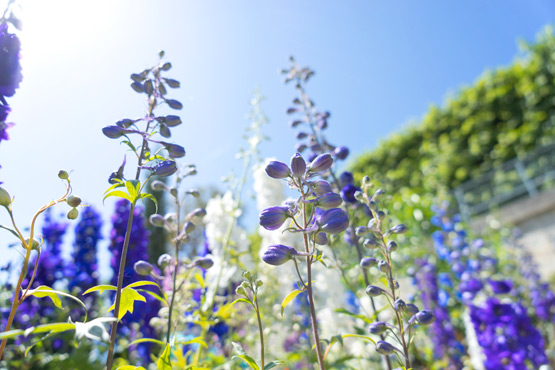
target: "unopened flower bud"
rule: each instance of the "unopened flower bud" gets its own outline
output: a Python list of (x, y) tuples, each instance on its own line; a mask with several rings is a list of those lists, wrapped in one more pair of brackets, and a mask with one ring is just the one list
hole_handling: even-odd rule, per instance
[(316, 244), (320, 245), (324, 245), (328, 243), (328, 239), (326, 233), (320, 232), (316, 234), (315, 239), (314, 239)]
[(390, 268), (389, 264), (385, 261), (384, 262), (383, 260), (378, 262), (378, 269), (383, 272), (385, 273), (389, 273), (390, 269)]
[(397, 250), (398, 248), (398, 246), (396, 242), (392, 240), (389, 240), (387, 244), (387, 248), (388, 252), (392, 252)]
[(198, 208), (196, 209), (195, 209), (186, 216), (187, 219), (190, 219), (194, 217), (202, 217), (206, 216), (207, 213), (205, 209), (203, 208)]
[(312, 182), (311, 185), (315, 193), (319, 196), (332, 192), (332, 190), (331, 186), (327, 181), (323, 180), (319, 180)]
[(394, 305), (395, 309), (399, 312), (404, 312), (406, 309), (406, 303), (401, 299), (397, 299), (396, 301), (395, 299)]
[(276, 266), (281, 265), (287, 262), (294, 257), (293, 256), (297, 255), (297, 251), (294, 248), (279, 244), (277, 245), (273, 245), (267, 248), (262, 257), (262, 259), (265, 263)]
[(280, 179), (287, 178), (290, 174), (290, 170), (288, 166), (284, 163), (277, 161), (272, 161), (266, 166), (265, 170), (269, 177), (276, 179)]
[(68, 205), (72, 207), (76, 207), (80, 205), (81, 203), (81, 198), (78, 196), (74, 195), (70, 195), (66, 200)]
[(263, 285), (263, 281), (261, 280), (257, 280), (255, 284), (257, 288), (258, 287), (261, 287)]
[(297, 153), (292, 157), (291, 162), (291, 171), (293, 175), (297, 177), (301, 177), (305, 173), (306, 169), (306, 163), (303, 157), (298, 153)]
[(147, 276), (151, 274), (153, 270), (153, 266), (149, 263), (145, 261), (141, 260), (135, 263), (133, 268), (136, 273), (142, 276)]
[(194, 230), (196, 226), (193, 222), (189, 221), (186, 221), (183, 227), (183, 231), (186, 233), (190, 233)]
[(364, 226), (358, 226), (360, 227), (356, 227), (355, 232), (356, 236), (363, 236), (368, 233), (368, 228)]
[(377, 265), (378, 262), (376, 258), (370, 257), (364, 257), (366, 258), (362, 258), (360, 262), (360, 266), (365, 268), (369, 268)]
[(396, 350), (394, 346), (387, 342), (383, 341), (378, 341), (376, 347), (376, 351), (381, 354), (384, 355), (389, 355), (393, 353)]
[(377, 286), (373, 285), (368, 285), (366, 289), (366, 294), (370, 296), (371, 297), (376, 297), (382, 295), (385, 291), (381, 288)]
[(195, 266), (196, 266), (200, 267), (204, 269), (208, 269), (212, 267), (214, 264), (213, 260), (209, 257), (201, 257), (194, 261)]
[(170, 190), (170, 194), (176, 198), (178, 197), (178, 192), (177, 188), (173, 187)]
[(387, 330), (387, 328), (388, 328), (386, 323), (381, 321), (379, 322), (374, 322), (369, 325), (368, 331), (372, 334), (378, 335), (381, 334)]
[(193, 189), (186, 191), (186, 194), (192, 195), (193, 197), (198, 198), (200, 196), (200, 192), (199, 191), (195, 189)]
[(247, 293), (244, 287), (240, 286), (238, 286), (235, 291), (236, 294), (238, 295), (242, 295), (246, 296), (247, 294)]
[(344, 146), (341, 146), (334, 149), (333, 153), (338, 159), (342, 160), (346, 159), (349, 154), (349, 150), (348, 148)]
[(8, 207), (11, 203), (11, 198), (9, 194), (4, 188), (0, 187), (0, 206)]
[(61, 179), (65, 180), (69, 179), (69, 175), (67, 171), (64, 170), (60, 170), (58, 173), (58, 177)]
[(322, 172), (327, 170), (331, 167), (333, 163), (333, 159), (332, 157), (329, 153), (325, 153), (318, 156), (309, 164), (308, 169), (313, 172)]
[(411, 316), (412, 316), (419, 312), (419, 308), (415, 305), (411, 303), (407, 303), (409, 304), (406, 304), (405, 313), (406, 315)]
[(435, 317), (433, 313), (432, 312), (427, 310), (423, 310), (414, 315), (411, 319), (412, 320), (421, 325), (428, 325), (434, 322), (435, 321)]
[(182, 123), (181, 119), (179, 116), (173, 115), (168, 115), (164, 117), (164, 122), (167, 126), (172, 127), (176, 126)]
[(316, 201), (318, 207), (322, 208), (323, 209), (327, 209), (339, 207), (342, 203), (342, 199), (340, 195), (336, 193), (330, 192), (329, 192), (318, 197)]
[(159, 162), (154, 169), (155, 174), (162, 177), (170, 176), (171, 175), (177, 171), (177, 167), (175, 162), (173, 161), (167, 160), (165, 161)]
[(375, 249), (378, 245), (377, 241), (372, 237), (364, 239), (363, 244), (364, 247), (371, 249)]
[(72, 208), (67, 214), (67, 218), (71, 220), (77, 219), (77, 218), (79, 215), (79, 210), (76, 208)]
[(277, 206), (266, 209), (261, 212), (259, 218), (259, 224), (264, 228), (268, 230), (275, 230), (281, 227), (288, 217), (290, 217), (288, 207), (282, 207)]
[(320, 216), (316, 221), (319, 226), (320, 230), (330, 234), (338, 234), (346, 230), (349, 224), (349, 218), (347, 214), (343, 209), (337, 208), (333, 208), (323, 212)]
[(171, 158), (179, 158), (184, 157), (186, 153), (184, 148), (182, 146), (175, 144), (164, 142), (160, 142), (165, 148), (168, 152), (168, 153)]
[(408, 231), (408, 228), (403, 224), (398, 224), (400, 225), (393, 226), (389, 231), (389, 233), (396, 234), (402, 234)]
[(164, 227), (166, 223), (165, 217), (159, 214), (152, 214), (149, 218), (149, 220), (150, 224), (156, 227)]
[(30, 244), (30, 239), (28, 237), (25, 241), (28, 247), (29, 247), (33, 250), (38, 250), (39, 246), (40, 248), (40, 243), (37, 239), (33, 238), (33, 242), (31, 243)]
[(165, 183), (161, 181), (157, 180), (156, 180), (151, 183), (151, 189), (154, 191), (162, 191), (167, 189), (167, 187)]
[(157, 263), (160, 268), (163, 269), (171, 263), (172, 257), (168, 254), (162, 254), (158, 259)]
[(113, 125), (114, 126), (108, 126), (103, 128), (102, 130), (103, 134), (109, 138), (114, 139), (116, 139), (124, 135), (124, 130), (121, 128), (117, 126)]

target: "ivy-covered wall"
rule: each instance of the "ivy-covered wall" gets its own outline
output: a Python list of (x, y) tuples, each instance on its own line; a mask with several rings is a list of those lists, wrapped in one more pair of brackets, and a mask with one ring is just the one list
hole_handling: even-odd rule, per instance
[(526, 45), (527, 55), (508, 67), (486, 72), (471, 86), (462, 89), (442, 107), (434, 106), (427, 112), (421, 121), (382, 141), (376, 149), (363, 154), (350, 165), (358, 179), (367, 174), (383, 183), (389, 191), (397, 191), (403, 188), (427, 191), (439, 188), (452, 189), (458, 185), (516, 156), (522, 155), (535, 147), (555, 143), (555, 36), (551, 28), (547, 28), (534, 44)]

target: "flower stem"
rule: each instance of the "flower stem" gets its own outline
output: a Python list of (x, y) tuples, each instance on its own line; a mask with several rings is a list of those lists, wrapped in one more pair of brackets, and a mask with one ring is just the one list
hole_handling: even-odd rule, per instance
[(255, 309), (257, 316), (259, 330), (261, 347), (261, 369), (264, 369), (265, 363), (265, 353), (264, 340), (263, 329), (259, 308), (257, 296), (257, 294), (254, 295)]

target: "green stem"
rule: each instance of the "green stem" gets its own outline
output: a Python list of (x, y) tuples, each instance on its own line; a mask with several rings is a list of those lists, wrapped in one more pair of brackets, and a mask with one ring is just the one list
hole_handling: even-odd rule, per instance
[(261, 347), (261, 369), (264, 369), (265, 363), (265, 352), (264, 341), (263, 328), (261, 320), (260, 312), (258, 303), (257, 294), (255, 294), (254, 297), (255, 305), (255, 309), (257, 316), (259, 330)]

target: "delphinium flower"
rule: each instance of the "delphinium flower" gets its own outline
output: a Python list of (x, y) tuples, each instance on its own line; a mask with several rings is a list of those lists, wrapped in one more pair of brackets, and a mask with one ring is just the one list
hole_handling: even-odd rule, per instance
[(298, 153), (292, 157), (290, 166), (284, 163), (276, 161), (270, 162), (266, 168), (266, 173), (271, 177), (278, 180), (286, 180), (289, 186), (300, 193), (299, 199), (284, 206), (274, 206), (261, 211), (258, 223), (267, 230), (277, 230), (286, 222), (292, 222), (291, 232), (302, 232), (304, 244), (304, 251), (298, 251), (293, 247), (282, 245), (273, 245), (266, 247), (261, 259), (268, 264), (276, 266), (281, 265), (291, 260), (297, 265), (297, 258), (306, 258), (306, 281), (297, 267), (297, 272), (302, 289), (308, 291), (313, 340), (317, 355), (319, 368), (326, 369), (320, 344), (314, 299), (312, 280), (312, 265), (322, 256), (317, 246), (327, 244), (328, 234), (339, 234), (346, 230), (349, 224), (349, 218), (346, 212), (338, 207), (343, 203), (340, 195), (332, 192), (329, 184), (327, 186), (315, 179), (321, 173), (329, 170), (333, 163), (333, 157), (328, 154), (322, 154), (307, 164), (302, 156)]
[(367, 285), (366, 292), (370, 297), (384, 297), (393, 314), (393, 323), (376, 320), (369, 327), (369, 332), (374, 335), (381, 336), (379, 341), (375, 342), (376, 351), (383, 356), (396, 355), (399, 363), (407, 369), (411, 368), (411, 360), (409, 352), (409, 347), (414, 335), (413, 331), (416, 326), (433, 324), (435, 317), (431, 310), (419, 310), (416, 305), (404, 302), (400, 294), (400, 286), (395, 269), (393, 255), (400, 247), (394, 239), (397, 235), (406, 233), (409, 229), (403, 224), (391, 225), (387, 216), (387, 210), (381, 206), (380, 201), (384, 193), (382, 189), (373, 190), (374, 185), (370, 183), (370, 179), (366, 176), (363, 180), (362, 190), (356, 193), (356, 199), (367, 206), (372, 210), (372, 217), (366, 226), (360, 226), (356, 228), (356, 236), (363, 238), (363, 246), (376, 251), (373, 257), (366, 257), (361, 260), (361, 266), (368, 269), (376, 269), (379, 277), (374, 279), (383, 283)]
[(437, 269), (435, 265), (425, 258), (415, 261), (415, 279), (424, 309), (432, 311), (436, 319), (429, 327), (430, 338), (433, 344), (434, 358), (437, 360), (446, 360), (449, 365), (448, 369), (453, 370), (461, 369), (463, 366), (461, 359), (464, 353), (464, 346), (457, 340), (454, 328), (452, 324), (448, 310), (445, 306), (445, 302), (441, 302), (441, 295), (442, 291), (439, 289)]
[[(442, 229), (434, 234), (434, 241), (439, 257), (451, 263), (454, 279), (460, 293), (459, 299), (468, 309), (475, 336), (483, 354), (483, 365), (486, 370), (509, 369), (517, 370), (534, 369), (548, 362), (545, 352), (543, 339), (528, 316), (525, 308), (514, 293), (514, 283), (498, 273), (498, 260), (490, 256), (484, 241), (479, 239), (467, 244), (466, 235), (459, 218), (450, 219), (444, 208), (436, 208), (436, 217), (432, 220), (434, 224)], [(475, 353), (473, 361), (479, 361)]]
[[(149, 232), (146, 228), (142, 207), (135, 207), (128, 248), (129, 252), (125, 267), (123, 267), (124, 273), (124, 284), (126, 285), (139, 280), (149, 280), (146, 278), (135, 271), (134, 266), (138, 261), (148, 260), (148, 241)], [(150, 320), (157, 315), (159, 308), (159, 302), (150, 296), (146, 296), (147, 302), (137, 302), (134, 312), (126, 316), (120, 320), (122, 334), (127, 335), (132, 339), (136, 339), (139, 335), (148, 338), (154, 338), (156, 335), (154, 328), (151, 327)], [(116, 286), (118, 279), (117, 271), (121, 270), (119, 264), (121, 259), (122, 247), (124, 241), (127, 228), (127, 222), (130, 211), (130, 205), (128, 201), (123, 199), (117, 201), (115, 205), (115, 211), (112, 217), (112, 229), (110, 233), (111, 244), (109, 246), (109, 250), (111, 254), (111, 261), (110, 263), (113, 273), (110, 283)], [(150, 359), (148, 351), (149, 345), (138, 345), (138, 352), (144, 363), (148, 363)]]
[[(292, 101), (292, 106), (287, 109), (287, 113), (296, 117), (291, 121), (290, 126), (299, 129), (295, 137), (300, 141), (295, 149), (301, 153), (309, 149), (309, 161), (322, 154), (330, 154), (336, 161), (345, 160), (349, 154), (349, 149), (345, 146), (338, 146), (331, 144), (325, 136), (325, 132), (329, 125), (330, 113), (319, 111), (314, 102), (308, 95), (306, 91), (306, 85), (310, 79), (314, 75), (314, 71), (307, 67), (302, 67), (297, 64), (293, 57), (290, 57), (291, 66), (287, 69), (282, 70), (285, 84), (293, 82), (298, 94)], [(371, 210), (364, 204), (356, 201), (354, 194), (361, 189), (355, 183), (353, 176), (350, 172), (344, 172), (340, 175), (336, 174), (336, 170), (333, 166), (324, 174), (324, 178), (328, 180), (334, 192), (340, 193), (343, 200), (342, 208), (350, 214), (350, 220), (357, 219), (357, 212), (360, 217), (371, 216)], [(354, 259), (360, 261), (363, 257), (363, 250), (359, 239), (355, 234), (355, 226), (352, 222), (344, 234), (345, 241), (355, 249), (356, 257), (348, 260)], [(363, 277), (364, 289), (370, 282), (366, 269), (359, 267)], [(345, 276), (344, 267), (334, 250), (333, 255), (343, 276)], [(376, 309), (374, 298), (370, 297), (370, 304), (372, 308), (372, 316), (380, 318)], [(386, 368), (391, 369), (389, 358), (385, 358)]]
[[(174, 174), (178, 168), (175, 160), (185, 156), (185, 149), (179, 145), (164, 141), (171, 136), (171, 130), (182, 123), (180, 117), (172, 114), (166, 115), (159, 115), (158, 109), (164, 107), (175, 110), (179, 110), (183, 108), (182, 102), (168, 97), (168, 89), (180, 87), (179, 81), (165, 77), (166, 72), (172, 68), (171, 63), (163, 61), (164, 54), (162, 50), (159, 54), (160, 61), (152, 67), (131, 75), (131, 87), (135, 92), (146, 95), (148, 104), (147, 111), (143, 117), (134, 119), (127, 118), (119, 120), (113, 125), (107, 126), (102, 129), (103, 134), (110, 139), (121, 139), (137, 157), (137, 165), (132, 178), (128, 181), (125, 177), (125, 166), (127, 161), (125, 157), (120, 167), (109, 176), (108, 181), (112, 185), (106, 192), (105, 198), (113, 196), (126, 199), (129, 203), (128, 219), (123, 242), (119, 244), (122, 248), (121, 252), (114, 252), (122, 257), (117, 265), (121, 267), (117, 273), (116, 297), (114, 304), (114, 313), (117, 317), (120, 312), (124, 278), (129, 265), (126, 261), (131, 237), (131, 226), (135, 213), (135, 207), (137, 202), (142, 199), (156, 200), (152, 195), (144, 191), (144, 187), (152, 176), (168, 177)], [(112, 369), (118, 322), (114, 321), (112, 325), (106, 365), (107, 370)], [(147, 172), (147, 178), (141, 182), (141, 174)], [(156, 138), (157, 133), (161, 136), (162, 140)], [(140, 138), (134, 143), (133, 137)]]

